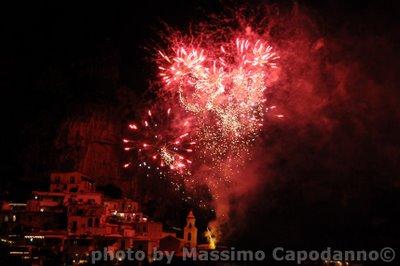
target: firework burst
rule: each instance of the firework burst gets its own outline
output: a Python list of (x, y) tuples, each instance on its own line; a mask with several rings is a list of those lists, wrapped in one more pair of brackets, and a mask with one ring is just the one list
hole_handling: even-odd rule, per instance
[(219, 165), (227, 158), (234, 156), (239, 157), (248, 150), (249, 144), (253, 143), (263, 124), (265, 111), (265, 92), (267, 85), (266, 81), (269, 71), (277, 67), (275, 62), (278, 57), (269, 45), (265, 41), (236, 38), (229, 42), (222, 44), (217, 47), (208, 46), (203, 48), (181, 45), (170, 55), (159, 51), (161, 58), (159, 67), (165, 90), (177, 94), (181, 106), (198, 119), (199, 127), (196, 134), (199, 144), (199, 150), (203, 158), (207, 158), (215, 165)]
[(129, 167), (136, 163), (138, 167), (154, 171), (161, 175), (165, 176), (166, 172), (182, 175), (190, 174), (190, 166), (193, 162), (189, 159), (193, 149), (194, 141), (192, 141), (188, 130), (189, 122), (177, 122), (175, 118), (172, 114), (170, 107), (166, 112), (156, 112), (149, 109), (142, 119), (139, 123), (131, 123), (128, 125), (131, 137), (123, 139), (124, 146), (124, 150), (128, 152), (133, 150), (135, 155), (133, 161), (125, 164), (125, 168)]
[(175, 92), (179, 94), (180, 101), (186, 110), (196, 113), (213, 110), (219, 110), (220, 114), (227, 107), (240, 103), (238, 112), (242, 114), (244, 108), (252, 109), (264, 100), (264, 92), (266, 88), (265, 79), (268, 68), (276, 68), (275, 61), (278, 57), (266, 43), (258, 40), (253, 44), (248, 40), (238, 38), (234, 41), (220, 46), (218, 50), (212, 47), (208, 49), (194, 48), (180, 46), (172, 56), (168, 56), (159, 50), (161, 57), (160, 75), (165, 83), (167, 90)]

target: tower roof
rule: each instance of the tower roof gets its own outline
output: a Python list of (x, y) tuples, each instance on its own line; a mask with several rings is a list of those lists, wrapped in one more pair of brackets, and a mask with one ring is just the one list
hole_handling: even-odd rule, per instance
[(190, 210), (187, 216), (187, 218), (195, 218), (195, 216), (193, 214), (192, 210)]

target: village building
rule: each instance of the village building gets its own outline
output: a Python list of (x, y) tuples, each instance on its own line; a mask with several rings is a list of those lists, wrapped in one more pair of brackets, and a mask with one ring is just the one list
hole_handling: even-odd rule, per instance
[(30, 199), (25, 203), (18, 203), (2, 202), (0, 216), (2, 242), (8, 244), (10, 254), (20, 255), (27, 260), (32, 260), (40, 258), (34, 255), (43, 247), (51, 247), (51, 251), (55, 254), (63, 254), (62, 260), (74, 264), (88, 261), (91, 251), (106, 248), (111, 251), (130, 249), (143, 250), (149, 255), (154, 249), (178, 251), (184, 247), (197, 247), (197, 229), (195, 225), (195, 218), (192, 211), (189, 212), (183, 232), (183, 238), (177, 238), (176, 233), (164, 232), (162, 223), (153, 221), (141, 212), (139, 204), (131, 199), (125, 198), (114, 199), (108, 198), (102, 193), (96, 191), (95, 184), (92, 179), (79, 172), (66, 172), (64, 173), (52, 173), (50, 177), (50, 191), (33, 191)]

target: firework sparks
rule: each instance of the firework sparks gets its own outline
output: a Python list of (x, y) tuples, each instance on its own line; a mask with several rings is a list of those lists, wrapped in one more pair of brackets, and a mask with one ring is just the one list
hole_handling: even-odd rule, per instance
[(237, 38), (235, 42), (229, 43), (225, 46), (220, 46), (220, 49), (204, 49), (179, 47), (171, 58), (160, 51), (160, 54), (163, 60), (163, 66), (158, 66), (161, 72), (160, 75), (165, 83), (167, 89), (177, 92), (179, 95), (181, 104), (188, 110), (195, 113), (218, 109), (220, 113), (226, 108), (234, 104), (238, 105), (241, 115), (245, 109), (253, 110), (255, 106), (259, 106), (262, 103), (266, 87), (265, 80), (265, 75), (267, 68), (277, 68), (275, 61), (278, 57), (272, 50), (272, 47), (258, 39), (253, 45), (249, 40)]
[[(177, 130), (178, 126), (173, 125), (174, 120), (171, 116), (171, 109), (168, 109), (166, 113), (160, 112), (159, 114), (149, 109), (140, 123), (130, 123), (128, 126), (131, 131), (132, 138), (127, 138), (123, 139), (124, 147), (125, 152), (133, 150), (137, 152), (138, 158), (138, 166), (157, 171), (162, 175), (166, 169), (180, 174), (189, 173), (189, 166), (192, 162), (188, 157), (193, 150), (192, 146), (196, 143), (190, 139), (189, 131), (177, 136), (174, 134)], [(189, 125), (185, 122), (178, 130), (185, 130)], [(125, 168), (132, 166), (134, 163), (128, 163), (124, 164)]]
[(198, 118), (200, 126), (196, 136), (202, 145), (199, 150), (203, 153), (203, 157), (209, 157), (218, 165), (223, 159), (248, 149), (248, 145), (253, 142), (264, 122), (264, 115), (266, 110), (264, 106), (265, 100), (264, 95), (267, 87), (266, 81), (269, 71), (277, 67), (275, 62), (278, 57), (272, 49), (266, 42), (259, 40), (252, 41), (247, 39), (237, 38), (217, 48), (211, 47), (206, 49), (183, 46), (178, 47), (172, 55), (167, 55), (160, 51), (161, 58), (160, 75), (165, 84), (165, 89), (178, 94), (180, 104), (190, 113)]
[[(244, 36), (239, 33), (233, 38), (229, 37), (213, 41), (205, 42), (200, 41), (197, 45), (193, 45), (193, 40), (185, 42), (185, 36), (181, 39), (171, 39), (172, 49), (165, 51), (158, 51), (159, 57), (158, 64), (159, 72), (162, 82), (161, 92), (170, 97), (182, 111), (182, 116), (189, 120), (192, 124), (189, 129), (177, 138), (168, 138), (169, 141), (161, 141), (162, 135), (155, 137), (157, 141), (145, 135), (139, 138), (146, 143), (138, 150), (149, 158), (160, 161), (158, 167), (166, 167), (170, 170), (180, 173), (192, 162), (186, 158), (195, 148), (196, 152), (193, 157), (196, 161), (190, 178), (184, 178), (185, 186), (197, 191), (201, 183), (207, 184), (208, 191), (216, 201), (233, 184), (231, 179), (240, 173), (240, 169), (251, 157), (251, 149), (264, 125), (265, 114), (273, 115), (278, 118), (283, 118), (282, 114), (276, 113), (275, 107), (265, 107), (267, 101), (265, 97), (273, 71), (277, 66), (276, 62), (279, 57), (268, 43), (251, 35), (246, 35), (246, 39), (238, 36)], [(135, 131), (141, 131), (141, 127), (150, 129), (154, 128), (154, 112), (148, 111), (147, 118), (140, 126), (131, 124), (130, 128)], [(208, 228), (205, 234), (211, 249), (216, 249), (217, 235), (215, 230)], [(203, 40), (204, 35), (209, 36), (206, 32), (200, 32), (199, 40)], [(187, 121), (179, 125), (184, 128)], [(199, 201), (201, 206), (205, 206), (203, 201)], [(186, 145), (181, 139), (187, 140)], [(189, 148), (188, 143), (194, 147)]]

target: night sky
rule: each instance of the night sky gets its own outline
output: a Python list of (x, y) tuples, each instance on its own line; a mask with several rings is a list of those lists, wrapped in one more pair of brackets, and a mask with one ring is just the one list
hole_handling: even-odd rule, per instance
[[(240, 212), (232, 213), (232, 241), (239, 245), (254, 247), (279, 243), (321, 245), (399, 245), (400, 233), (400, 173), (399, 124), (400, 120), (399, 5), (397, 1), (299, 1), (299, 12), (306, 14), (310, 21), (298, 15), (291, 23), (288, 18), (295, 13), (292, 1), (268, 2), (280, 10), (282, 26), (271, 33), (271, 38), (281, 47), (289, 47), (303, 36), (294, 29), (306, 29), (304, 40), (323, 43), (321, 59), (309, 63), (313, 56), (300, 55), (301, 51), (291, 49), (283, 56), (287, 67), (285, 78), (275, 86), (285, 87), (285, 92), (274, 96), (278, 104), (288, 106), (285, 111), (291, 117), (285, 123), (269, 125), (263, 138), (265, 146), (264, 163), (256, 168), (266, 176), (251, 193), (238, 196), (232, 203), (233, 209), (240, 208)], [(37, 181), (46, 176), (54, 167), (52, 160), (52, 146), (61, 122), (83, 106), (94, 104), (114, 106), (118, 104), (118, 92), (122, 88), (137, 96), (138, 103), (143, 98), (149, 81), (155, 77), (155, 66), (150, 59), (153, 52), (148, 48), (158, 41), (163, 22), (184, 31), (191, 24), (206, 20), (209, 14), (223, 13), (226, 7), (236, 8), (230, 1), (197, 1), (134, 1), (100, 3), (42, 2), (21, 3), (1, 8), (2, 31), (1, 36), (0, 84), (2, 92), (1, 117), (1, 197), (19, 198), (13, 194), (45, 186)], [(82, 62), (89, 62), (93, 57), (111, 61), (119, 76), (111, 83), (101, 77), (86, 79), (76, 70)], [(313, 93), (292, 88), (306, 83), (312, 79)], [(263, 1), (250, 1), (247, 5), (257, 11)], [(293, 70), (287, 62), (293, 57)], [(293, 32), (285, 31), (281, 28), (291, 28)]]

